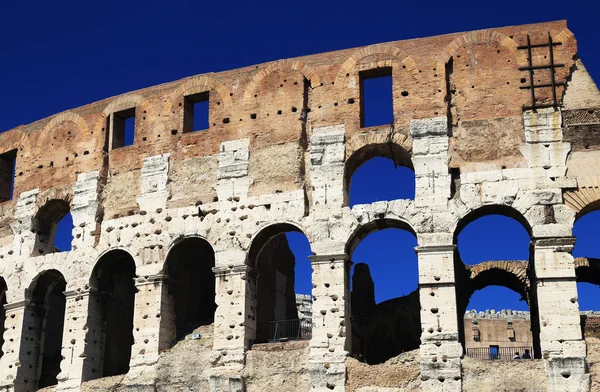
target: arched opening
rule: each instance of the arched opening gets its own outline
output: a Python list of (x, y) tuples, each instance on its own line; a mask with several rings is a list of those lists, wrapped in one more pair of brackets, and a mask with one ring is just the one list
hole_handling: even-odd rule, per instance
[(72, 231), (74, 227), (69, 205), (66, 201), (58, 199), (54, 199), (47, 202), (44, 206), (40, 208), (34, 219), (33, 225), (36, 236), (36, 241), (34, 254), (42, 254), (51, 253), (59, 251), (67, 251), (71, 249), (71, 243), (73, 239)]
[(382, 219), (363, 226), (352, 236), (347, 245), (347, 252), (354, 264), (351, 275), (352, 356), (369, 364), (381, 363), (404, 352), (419, 348), (421, 331), (420, 312), (420, 303), (418, 287), (418, 267), (417, 256), (414, 249), (418, 244), (413, 230), (407, 225), (399, 221)]
[(591, 205), (583, 209), (575, 223), (573, 229), (573, 235), (577, 239), (572, 253), (575, 258), (577, 284), (579, 308), (581, 312), (581, 326), (584, 337), (589, 338), (600, 338), (600, 245), (597, 239), (597, 229), (600, 222), (600, 211), (595, 209), (600, 207), (596, 202)]
[(135, 286), (135, 262), (130, 254), (122, 250), (112, 250), (102, 256), (95, 266), (90, 279), (90, 292), (88, 318), (88, 331), (86, 337), (86, 357), (84, 365), (84, 381), (102, 377), (124, 374), (128, 373), (133, 341), (133, 325), (135, 298), (137, 290)]
[(346, 199), (351, 207), (357, 204), (368, 204), (378, 201), (387, 201), (401, 199), (415, 199), (415, 175), (409, 153), (401, 147), (393, 143), (380, 143), (365, 146), (353, 153), (346, 163), (345, 172), (345, 189), (347, 193)]
[(172, 247), (166, 260), (164, 271), (167, 277), (168, 307), (171, 311), (171, 316), (174, 320), (174, 331), (172, 331), (173, 342), (183, 338), (200, 326), (212, 324), (214, 320), (214, 313), (216, 308), (215, 297), (215, 275), (212, 269), (215, 265), (215, 257), (213, 249), (206, 240), (195, 237), (191, 237), (182, 240)]
[(510, 358), (519, 350), (521, 356), (526, 349), (531, 357), (540, 358), (539, 325), (535, 288), (530, 285), (529, 280), (533, 273), (530, 256), (531, 229), (526, 219), (517, 211), (507, 206), (491, 205), (477, 209), (469, 214), (460, 221), (455, 232), (454, 240), (457, 247), (455, 261), (459, 338), (467, 355), (485, 359)]
[(267, 227), (257, 234), (251, 245), (248, 255), (248, 265), (254, 269), (251, 286), (255, 292), (255, 301), (251, 307), (255, 309), (256, 331), (256, 337), (255, 342), (260, 343), (279, 341), (310, 339), (312, 331), (312, 318), (311, 311), (306, 309), (311, 302), (310, 296), (311, 284), (311, 271), (308, 256), (312, 253), (306, 237), (296, 226), (289, 224), (276, 224)]
[[(66, 288), (66, 282), (62, 274), (56, 270), (47, 270), (38, 275), (27, 292), (30, 302), (29, 308), (23, 323), (23, 337), (29, 336), (29, 343), (26, 338), (21, 347), (27, 346), (25, 355), (32, 361), (26, 370), (30, 372), (29, 376), (35, 378), (38, 389), (58, 384), (57, 377), (61, 370), (60, 366), (62, 359), (61, 353), (66, 302), (64, 292)], [(22, 362), (30, 362), (26, 360)]]

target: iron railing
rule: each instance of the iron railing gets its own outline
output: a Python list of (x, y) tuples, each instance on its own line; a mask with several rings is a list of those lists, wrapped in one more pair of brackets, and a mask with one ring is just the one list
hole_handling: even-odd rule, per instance
[(290, 341), (293, 340), (307, 340), (312, 338), (312, 324), (310, 320), (293, 319), (293, 320), (274, 321), (266, 322), (261, 322), (257, 324), (257, 333), (256, 342), (258, 343)]
[(515, 353), (519, 353), (520, 360), (527, 349), (531, 358), (529, 359), (533, 358), (532, 346), (507, 347), (489, 346), (491, 347), (473, 348), (467, 348), (466, 353), (468, 357), (479, 359), (494, 360), (511, 360), (515, 357)]

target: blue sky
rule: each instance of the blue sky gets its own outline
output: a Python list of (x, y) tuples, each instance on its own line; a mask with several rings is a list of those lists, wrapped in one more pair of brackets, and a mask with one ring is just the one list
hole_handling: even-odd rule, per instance
[[(600, 2), (571, 1), (520, 2), (518, 7), (480, 1), (442, 2), (398, 2), (311, 1), (295, 2), (269, 1), (238, 2), (178, 1), (115, 1), (91, 2), (68, 0), (51, 2), (35, 0), (29, 2), (3, 1), (0, 8), (0, 132), (72, 108), (125, 92), (201, 73), (225, 70), (278, 59), (353, 47), (374, 43), (500, 26), (566, 19), (578, 39), (580, 55), (595, 80), (600, 80), (600, 53), (597, 49), (600, 35), (597, 25)], [(410, 292), (416, 285), (416, 258), (412, 249), (415, 243), (411, 235), (394, 229), (371, 234), (356, 249), (354, 259), (370, 263), (376, 284), (378, 301)], [(516, 222), (503, 218), (491, 217), (471, 223), (459, 238), (459, 248), (465, 261), (504, 258), (527, 259), (526, 234)], [(385, 200), (410, 191), (412, 178), (391, 180), (391, 176), (407, 173), (380, 159), (353, 182), (354, 199)], [(595, 213), (579, 220), (575, 229), (578, 240), (574, 254), (600, 257), (600, 247), (593, 229), (600, 220)], [(490, 288), (474, 294), (471, 306), (480, 309), (524, 306), (506, 289)], [(309, 292), (308, 242), (291, 238), (298, 258), (298, 291)], [(599, 289), (583, 286), (580, 301), (583, 309), (598, 308)]]

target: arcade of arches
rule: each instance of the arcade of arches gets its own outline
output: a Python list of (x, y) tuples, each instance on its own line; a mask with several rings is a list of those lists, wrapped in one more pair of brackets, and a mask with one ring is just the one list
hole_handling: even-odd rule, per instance
[[(465, 312), (482, 291), (499, 285), (521, 297), (530, 310), (531, 347), (549, 392), (590, 391), (589, 343), (582, 332), (581, 313), (587, 284), (598, 284), (597, 253), (577, 253), (578, 229), (600, 204), (599, 150), (600, 94), (578, 56), (577, 43), (564, 20), (374, 45), (196, 76), (113, 97), (0, 133), (3, 157), (0, 214), (0, 295), (4, 303), (0, 390), (24, 392), (55, 384), (57, 392), (79, 390), (82, 383), (117, 374), (131, 388), (154, 388), (159, 361), (212, 324), (212, 336), (203, 333), (208, 365), (196, 374), (212, 392), (251, 391), (265, 388), (250, 381), (251, 359), (264, 341), (300, 338), (310, 341), (298, 349), (302, 366), (296, 373), (282, 371), (277, 378), (301, 383), (304, 390), (344, 392), (348, 381), (350, 355), (377, 364), (405, 350), (419, 349), (415, 381), (424, 392), (458, 392), (466, 388), (465, 356), (483, 323), (464, 322)], [(529, 243), (524, 257), (470, 261), (461, 247), (462, 235), (481, 220), (500, 215), (517, 220)], [(377, 305), (378, 271), (394, 271), (393, 267), (360, 257), (360, 247), (390, 230), (408, 233), (411, 241), (390, 244), (416, 254), (416, 262), (401, 261), (416, 266), (416, 286), (396, 292)], [(392, 124), (364, 126), (362, 79), (391, 74)], [(387, 167), (410, 174), (401, 194), (378, 194), (379, 173), (365, 190), (352, 179), (355, 174), (377, 162), (387, 162)], [(300, 278), (307, 281), (312, 300), (312, 322), (304, 324), (294, 300)], [(536, 71), (540, 86), (532, 96), (525, 88), (531, 68), (548, 63), (550, 48), (558, 67), (546, 78)], [(208, 98), (208, 130), (190, 133), (192, 104)], [(55, 240), (59, 221), (71, 214), (71, 250), (58, 252)], [(305, 236), (311, 253), (308, 261), (295, 257), (288, 232)], [(133, 145), (117, 143), (124, 114), (133, 124)], [(354, 199), (363, 191), (374, 191), (374, 198)], [(530, 42), (535, 48), (530, 59), (522, 48)], [(505, 319), (506, 341), (514, 338)], [(594, 316), (586, 313), (585, 332)], [(400, 325), (404, 336), (393, 336)]]

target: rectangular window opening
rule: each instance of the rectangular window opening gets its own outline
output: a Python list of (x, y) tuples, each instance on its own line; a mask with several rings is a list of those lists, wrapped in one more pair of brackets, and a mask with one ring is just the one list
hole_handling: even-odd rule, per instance
[(112, 149), (114, 149), (132, 145), (134, 141), (135, 127), (135, 108), (131, 108), (129, 109), (118, 112), (112, 114), (113, 119), (112, 138)]
[(209, 128), (209, 91), (186, 96), (184, 100), (184, 126), (183, 133), (205, 130)]
[(17, 150), (15, 149), (0, 155), (0, 202), (8, 201), (13, 199), (16, 162)]
[(360, 119), (362, 128), (367, 127), (390, 124), (394, 119), (392, 81), (392, 67), (385, 67), (359, 72), (360, 86), (360, 104), (361, 114)]

